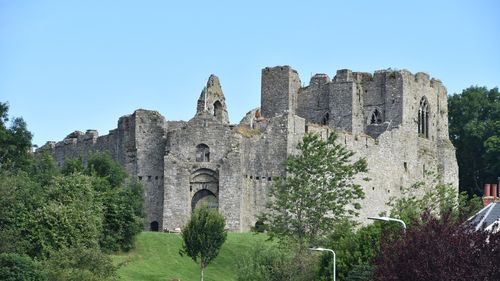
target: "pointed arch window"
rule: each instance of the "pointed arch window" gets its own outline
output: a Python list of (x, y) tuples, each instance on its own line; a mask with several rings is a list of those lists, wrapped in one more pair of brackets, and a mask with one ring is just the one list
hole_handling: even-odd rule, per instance
[(383, 121), (382, 115), (381, 111), (377, 108), (374, 109), (376, 110), (373, 110), (370, 117), (369, 122), (370, 125), (377, 124), (381, 124)]
[(430, 108), (427, 100), (426, 97), (422, 97), (419, 108), (418, 115), (418, 132), (419, 136), (426, 138), (429, 138), (429, 124)]
[(209, 162), (210, 153), (210, 149), (207, 145), (202, 143), (196, 146), (196, 162)]

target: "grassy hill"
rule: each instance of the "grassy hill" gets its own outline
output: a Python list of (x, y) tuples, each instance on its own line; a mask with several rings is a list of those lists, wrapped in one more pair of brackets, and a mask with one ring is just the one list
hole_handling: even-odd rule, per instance
[[(181, 257), (178, 252), (181, 247), (182, 239), (179, 234), (152, 232), (142, 232), (137, 239), (136, 248), (130, 252), (125, 254), (114, 255), (113, 260), (119, 267), (118, 273), (122, 280), (138, 281), (142, 280), (155, 281), (165, 281), (180, 280), (184, 281), (199, 280), (199, 267), (187, 256)], [(236, 272), (236, 262), (240, 255), (252, 247), (255, 242), (266, 240), (266, 236), (261, 234), (257, 235), (250, 233), (228, 233), (228, 237), (217, 258), (205, 269), (205, 281), (235, 280)]]

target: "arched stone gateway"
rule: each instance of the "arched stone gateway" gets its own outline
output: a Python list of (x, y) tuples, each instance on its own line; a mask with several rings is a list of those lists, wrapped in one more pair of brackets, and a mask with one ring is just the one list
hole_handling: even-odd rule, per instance
[(155, 232), (159, 231), (159, 225), (157, 221), (154, 221), (150, 223), (150, 231), (155, 231)]
[(217, 172), (210, 169), (203, 168), (199, 169), (192, 173), (190, 181), (191, 207), (192, 212), (198, 205), (205, 204), (213, 208), (218, 208), (219, 184)]
[(210, 191), (205, 189), (199, 191), (193, 196), (191, 204), (191, 210), (193, 211), (198, 207), (204, 205), (205, 205), (211, 208), (218, 208), (218, 200), (216, 196)]

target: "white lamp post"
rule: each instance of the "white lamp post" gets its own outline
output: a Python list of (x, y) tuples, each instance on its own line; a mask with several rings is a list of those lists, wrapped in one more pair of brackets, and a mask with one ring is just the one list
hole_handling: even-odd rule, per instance
[(309, 248), (310, 250), (317, 251), (327, 251), (332, 253), (333, 255), (333, 281), (337, 280), (336, 279), (336, 264), (335, 266), (336, 261), (336, 257), (335, 253), (332, 249), (328, 249), (319, 247), (315, 248)]
[(403, 229), (405, 233), (406, 231), (406, 225), (404, 221), (403, 220), (387, 217), (368, 217), (368, 219), (382, 221), (389, 222), (387, 221), (392, 221), (400, 223), (403, 225)]

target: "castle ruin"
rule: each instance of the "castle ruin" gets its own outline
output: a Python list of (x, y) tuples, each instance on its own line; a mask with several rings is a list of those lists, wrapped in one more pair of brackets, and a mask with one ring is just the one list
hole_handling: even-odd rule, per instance
[(229, 124), (225, 98), (218, 78), (214, 74), (210, 77), (197, 102), (197, 113), (190, 121), (168, 121), (157, 111), (138, 109), (133, 114), (120, 117), (117, 128), (102, 137), (94, 130), (70, 133), (62, 142), (49, 142), (41, 148), (50, 150), (59, 166), (67, 159), (81, 157), (86, 160), (92, 152), (104, 151), (124, 166), (130, 175), (137, 177), (145, 186), (146, 220), (145, 229), (167, 231), (179, 229), (186, 223), (193, 209), (202, 202), (217, 207), (226, 219), (228, 229), (235, 231), (247, 231), (256, 223), (256, 215), (264, 210), (270, 186), (280, 177), (284, 176), (284, 161), (289, 154), (296, 153), (296, 146), (306, 132), (315, 132), (325, 137), (333, 130), (337, 131), (339, 141), (355, 152), (355, 157), (366, 157), (369, 171), (365, 176), (372, 180), (366, 182), (358, 179), (365, 192), (360, 218), (375, 215), (385, 210), (388, 199), (401, 194), (401, 189), (424, 179), (429, 171), (439, 173), (441, 182), (451, 184), (458, 189), (458, 170), (454, 148), (448, 137), (447, 91), (441, 82), (423, 73), (412, 74), (405, 70), (380, 70), (373, 74), (339, 70), (331, 80), (327, 74), (315, 74), (304, 88), (297, 72), (289, 66), (263, 68), (261, 84), (261, 107), (248, 112), (238, 125)]

